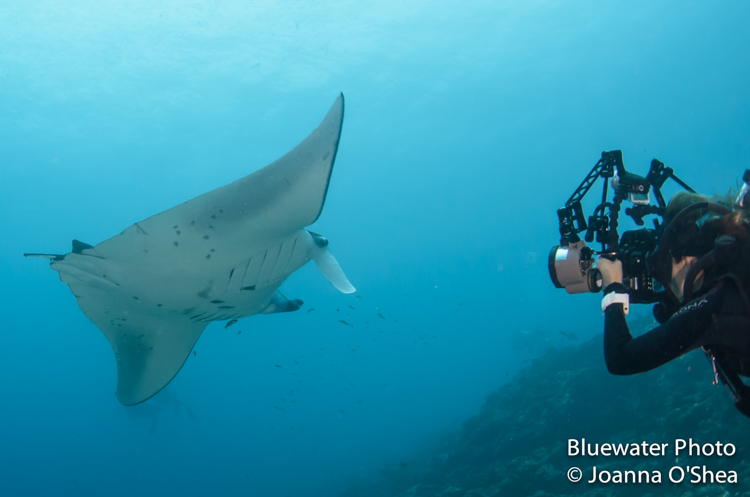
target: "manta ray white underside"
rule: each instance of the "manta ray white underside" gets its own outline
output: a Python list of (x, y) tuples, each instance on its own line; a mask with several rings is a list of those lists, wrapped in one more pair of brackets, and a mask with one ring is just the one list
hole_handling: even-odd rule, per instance
[(75, 241), (69, 254), (23, 254), (29, 257), (49, 257), (51, 267), (69, 287), (86, 316), (103, 332), (113, 347), (118, 367), (117, 397), (123, 405), (133, 405), (143, 402), (164, 388), (178, 373), (205, 327), (212, 321), (236, 319), (262, 313), (284, 312), (298, 309), (302, 301), (287, 299), (277, 291), (285, 279), (312, 259), (336, 288), (347, 294), (355, 291), (329, 250), (327, 239), (303, 229), (316, 221), (323, 207), (338, 146), (343, 120), (344, 98), (340, 95), (319, 127), (294, 149), (275, 162), (243, 178), (134, 224), (121, 233), (94, 246)]

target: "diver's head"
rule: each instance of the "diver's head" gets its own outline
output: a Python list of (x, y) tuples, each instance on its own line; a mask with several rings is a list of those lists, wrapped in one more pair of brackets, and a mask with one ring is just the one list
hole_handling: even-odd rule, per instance
[(665, 228), (658, 247), (648, 258), (654, 277), (662, 283), (673, 302), (681, 302), (692, 297), (704, 281), (715, 282), (730, 277), (736, 282), (750, 282), (750, 211), (744, 208), (737, 208), (737, 204), (733, 202), (731, 192), (724, 196), (715, 195), (711, 198), (693, 193), (681, 192), (671, 198), (665, 214)]
[(703, 278), (703, 273), (697, 266), (691, 275), (693, 287), (685, 293), (685, 282), (692, 267), (713, 248), (714, 242), (724, 229), (720, 225), (719, 221), (732, 212), (731, 208), (726, 207), (721, 199), (688, 192), (679, 192), (671, 198), (665, 213), (665, 227), (657, 248), (649, 257), (649, 264), (654, 278), (661, 282), (673, 302), (682, 303), (686, 293), (691, 295), (699, 288)]
[[(669, 255), (669, 274), (667, 275), (664, 267), (660, 279), (671, 291), (674, 297), (681, 303), (684, 299), (684, 287), (685, 279), (692, 266), (696, 263), (700, 256), (704, 255), (711, 248), (701, 235), (698, 221), (708, 213), (708, 208), (697, 207), (697, 204), (707, 204), (710, 200), (707, 196), (689, 192), (682, 191), (675, 194), (668, 203), (665, 216), (665, 224), (669, 228), (665, 233), (664, 242)], [(703, 273), (695, 282), (694, 289), (699, 288)], [(687, 209), (692, 206), (696, 206), (692, 209)]]

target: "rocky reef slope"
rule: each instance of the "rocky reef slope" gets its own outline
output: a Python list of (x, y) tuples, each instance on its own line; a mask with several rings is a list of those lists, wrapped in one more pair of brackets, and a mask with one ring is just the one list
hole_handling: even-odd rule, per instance
[[(577, 347), (550, 351), (536, 360), (512, 381), (490, 395), (478, 415), (464, 422), (460, 432), (446, 441), (424, 460), (388, 468), (379, 483), (349, 489), (342, 497), (389, 497), (590, 496), (750, 496), (750, 421), (737, 411), (726, 387), (711, 385), (712, 374), (709, 362), (699, 350), (651, 372), (628, 377), (617, 377), (607, 373), (602, 356), (602, 340), (600, 336)], [(587, 443), (631, 443), (668, 444), (664, 456), (571, 457), (567, 454), (568, 439), (585, 439)], [(703, 483), (689, 483), (696, 477), (688, 473), (680, 484), (670, 483), (669, 470), (673, 467), (699, 466), (716, 473), (720, 470), (737, 472), (738, 483)], [(732, 443), (736, 448), (735, 456), (689, 456), (686, 451), (675, 456), (676, 439), (691, 439), (699, 444)], [(588, 483), (595, 465), (598, 472), (607, 471), (615, 478), (615, 471), (647, 471), (652, 480), (656, 470), (661, 473), (661, 483), (597, 483)], [(582, 469), (583, 480), (573, 484), (566, 477), (571, 466)]]

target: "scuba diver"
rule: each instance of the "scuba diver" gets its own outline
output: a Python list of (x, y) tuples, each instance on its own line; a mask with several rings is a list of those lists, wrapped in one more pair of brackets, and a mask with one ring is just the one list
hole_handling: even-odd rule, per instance
[(670, 200), (665, 217), (665, 230), (657, 248), (649, 256), (648, 263), (655, 279), (663, 285), (667, 297), (654, 306), (654, 316), (661, 325), (636, 338), (632, 337), (625, 317), (629, 310), (629, 296), (623, 282), (623, 267), (619, 260), (601, 255), (596, 264), (600, 272), (604, 291), (602, 306), (605, 315), (604, 336), (604, 354), (608, 370), (615, 375), (628, 375), (649, 371), (693, 350), (702, 348), (712, 362), (715, 382), (721, 381), (729, 388), (735, 399), (735, 406), (745, 415), (750, 417), (750, 387), (746, 386), (739, 376), (750, 376), (750, 304), (746, 291), (750, 283), (750, 213), (744, 209), (744, 190), (733, 205), (693, 193), (680, 192)]

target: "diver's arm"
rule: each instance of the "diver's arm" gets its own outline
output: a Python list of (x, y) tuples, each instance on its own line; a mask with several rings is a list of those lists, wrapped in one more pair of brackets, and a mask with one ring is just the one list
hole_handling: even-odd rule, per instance
[[(714, 314), (721, 307), (722, 295), (717, 292), (712, 292), (691, 302), (683, 307), (665, 323), (634, 339), (629, 331), (623, 310), (623, 304), (617, 303), (610, 304), (605, 310), (604, 352), (607, 368), (614, 375), (628, 375), (649, 371), (670, 361), (698, 347), (700, 338), (707, 332)], [(625, 293), (626, 289), (621, 283), (613, 283), (605, 289), (605, 294), (610, 292)]]

